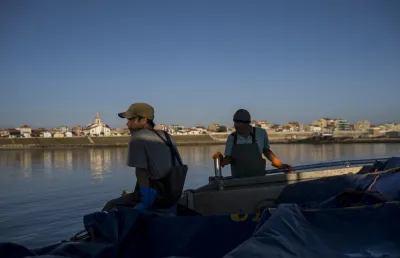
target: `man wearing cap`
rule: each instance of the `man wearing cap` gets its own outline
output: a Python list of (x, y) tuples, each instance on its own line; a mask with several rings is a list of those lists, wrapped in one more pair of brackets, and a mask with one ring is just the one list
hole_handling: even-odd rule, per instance
[(127, 125), (131, 135), (128, 151), (128, 159), (127, 166), (134, 167), (137, 180), (136, 184), (135, 191), (108, 202), (103, 209), (103, 211), (113, 209), (120, 206), (131, 207), (138, 209), (145, 209), (149, 208), (160, 209), (167, 209), (173, 206), (179, 199), (182, 193), (187, 171), (187, 166), (182, 163), (181, 157), (172, 138), (167, 132), (159, 130), (154, 130), (154, 108), (150, 105), (146, 103), (134, 103), (124, 112), (118, 114), (119, 117), (127, 119)]
[(271, 150), (266, 130), (258, 127), (253, 127), (250, 125), (251, 121), (250, 113), (244, 109), (239, 109), (234, 115), (233, 119), (236, 132), (234, 132), (228, 136), (225, 149), (224, 157), (218, 151), (212, 158), (220, 158), (222, 167), (223, 166), (230, 164), (232, 176), (236, 178), (244, 177), (261, 176), (265, 175), (266, 160), (262, 158), (262, 154), (264, 154), (268, 160), (272, 162), (272, 165), (278, 168), (290, 168), (291, 166), (287, 164), (283, 164), (275, 155)]

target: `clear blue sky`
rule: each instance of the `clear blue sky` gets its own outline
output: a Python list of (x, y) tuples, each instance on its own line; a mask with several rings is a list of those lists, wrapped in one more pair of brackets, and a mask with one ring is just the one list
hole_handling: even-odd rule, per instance
[(0, 1), (0, 127), (14, 127), (26, 124), (37, 126), (79, 125), (88, 123), (99, 111), (104, 121), (118, 128), (126, 123), (116, 116), (133, 102), (148, 102), (156, 108), (156, 123), (171, 123), (189, 125), (197, 123), (207, 124), (214, 121), (230, 125), (233, 113), (240, 108), (247, 108), (255, 119), (264, 119), (280, 123), (292, 120), (308, 123), (322, 116), (342, 117), (353, 122), (359, 119), (368, 119), (375, 123), (394, 121), (400, 122), (400, 1), (238, 1), (234, 0), (168, 1), (27, 1)]

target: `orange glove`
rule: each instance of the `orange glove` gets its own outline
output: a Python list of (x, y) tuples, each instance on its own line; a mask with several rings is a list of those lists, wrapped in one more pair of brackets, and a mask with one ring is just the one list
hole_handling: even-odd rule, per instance
[(212, 157), (213, 159), (217, 159), (217, 158), (221, 160), (222, 158), (223, 160), (223, 156), (221, 152), (216, 152)]
[(276, 156), (272, 161), (272, 166), (273, 166), (279, 169), (288, 169), (287, 173), (291, 173), (296, 171), (293, 170), (289, 170), (292, 166), (288, 164), (283, 164)]
[(273, 166), (277, 168), (281, 168), (283, 165), (283, 163), (276, 157), (274, 157), (272, 161), (272, 166)]
[(290, 168), (291, 166), (292, 165), (282, 163), (276, 156), (272, 161), (272, 166), (276, 167), (277, 168)]
[(215, 159), (219, 159), (221, 163), (221, 167), (224, 167), (225, 165), (224, 161), (225, 161), (221, 152), (217, 152), (211, 157), (215, 160)]

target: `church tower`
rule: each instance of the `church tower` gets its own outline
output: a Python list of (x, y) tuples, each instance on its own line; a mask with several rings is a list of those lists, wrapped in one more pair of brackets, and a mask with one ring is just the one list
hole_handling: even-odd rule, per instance
[(96, 124), (100, 124), (101, 122), (101, 120), (98, 112), (97, 112), (95, 117), (94, 120), (95, 125)]

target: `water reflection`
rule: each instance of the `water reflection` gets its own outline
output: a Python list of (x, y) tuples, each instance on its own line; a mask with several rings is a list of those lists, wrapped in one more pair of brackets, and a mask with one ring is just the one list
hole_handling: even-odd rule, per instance
[(111, 166), (111, 153), (110, 149), (90, 149), (89, 151), (89, 155), (90, 169), (93, 179), (102, 180), (103, 178), (103, 174), (106, 173), (111, 172), (110, 168)]
[[(52, 152), (50, 151), (44, 151), (43, 154), (43, 169), (45, 174), (50, 177), (52, 175), (53, 165), (52, 156)], [(71, 162), (72, 164), (72, 160), (71, 158)]]
[[(105, 173), (109, 173), (115, 171), (132, 171), (126, 167), (127, 148), (96, 148), (92, 149), (42, 150), (12, 150), (0, 152), (0, 179), (4, 180), (8, 178), (34, 178), (44, 175), (48, 178), (60, 173), (76, 173), (89, 172), (91, 176), (94, 180), (103, 180)], [(400, 144), (343, 144), (309, 145), (303, 144), (283, 145), (277, 144), (272, 146), (272, 150), (285, 162), (293, 164), (299, 164), (348, 159), (363, 158), (385, 157), (398, 155), (400, 151)], [(212, 168), (213, 164), (211, 157), (216, 151), (224, 152), (224, 145), (217, 146), (188, 146), (178, 147), (184, 161), (189, 167), (191, 174), (212, 174), (213, 170)], [(119, 169), (115, 169), (117, 165)]]
[(21, 172), (24, 177), (29, 178), (32, 176), (32, 153), (29, 151), (24, 151), (20, 153), (20, 170)]
[(72, 172), (73, 170), (73, 154), (71, 150), (67, 150), (66, 153), (65, 158), (66, 168), (67, 172)]

